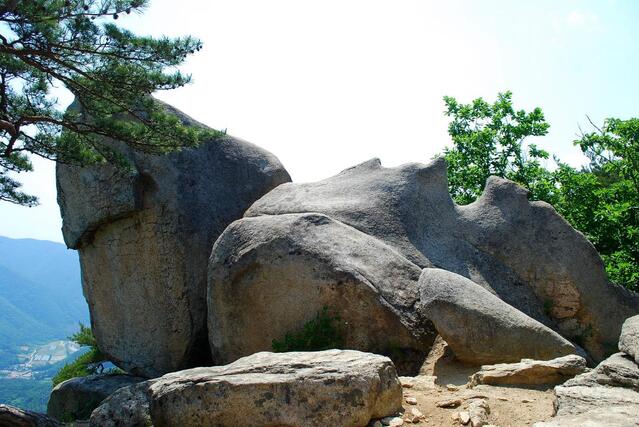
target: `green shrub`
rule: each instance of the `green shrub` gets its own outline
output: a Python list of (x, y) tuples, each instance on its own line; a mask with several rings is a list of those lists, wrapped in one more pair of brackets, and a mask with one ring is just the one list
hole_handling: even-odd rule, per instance
[(324, 306), (321, 312), (317, 313), (315, 318), (305, 323), (301, 330), (291, 333), (287, 333), (281, 341), (273, 339), (272, 344), (272, 348), (274, 352), (306, 351), (318, 351), (343, 347), (343, 341), (342, 332), (340, 326), (341, 320), (339, 316), (330, 314), (327, 306)]
[(119, 374), (124, 372), (116, 368), (105, 371), (103, 371), (101, 363), (104, 361), (104, 356), (98, 348), (96, 340), (92, 333), (91, 328), (80, 323), (80, 330), (68, 338), (84, 347), (88, 347), (90, 349), (74, 361), (63, 366), (52, 379), (54, 387), (60, 383), (74, 377), (82, 377), (97, 373), (112, 374)]
[(95, 373), (95, 369), (91, 365), (102, 361), (102, 354), (95, 348), (91, 348), (88, 352), (82, 355), (72, 362), (64, 365), (52, 379), (53, 385), (54, 387), (60, 383), (74, 377), (83, 377)]

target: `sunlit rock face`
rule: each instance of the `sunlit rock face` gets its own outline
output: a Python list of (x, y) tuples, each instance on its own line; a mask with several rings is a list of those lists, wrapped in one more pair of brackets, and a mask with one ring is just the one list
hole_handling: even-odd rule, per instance
[[(119, 366), (135, 374), (151, 377), (179, 369), (211, 363), (206, 328), (206, 274), (208, 257), (214, 241), (231, 222), (239, 218), (254, 201), (281, 183), (290, 181), (289, 175), (275, 156), (245, 141), (227, 136), (204, 143), (200, 146), (161, 156), (154, 156), (128, 150), (124, 152), (132, 167), (121, 171), (110, 165), (82, 167), (57, 164), (58, 201), (63, 219), (63, 234), (67, 245), (80, 253), (84, 294), (89, 304), (93, 330), (101, 350)], [(187, 125), (203, 126), (182, 113), (167, 106)]]
[[(373, 250), (378, 256), (363, 256), (361, 233), (374, 240), (367, 247), (385, 246), (417, 268), (439, 268), (468, 278), (506, 303), (586, 349), (596, 361), (615, 350), (623, 320), (639, 311), (639, 299), (636, 295), (608, 283), (602, 263), (594, 247), (545, 202), (529, 202), (526, 190), (507, 180), (491, 176), (482, 197), (468, 206), (457, 206), (448, 193), (445, 160), (438, 159), (427, 165), (413, 163), (394, 168), (383, 168), (378, 159), (373, 159), (325, 180), (313, 183), (288, 183), (279, 186), (253, 204), (242, 219), (229, 227), (214, 247), (209, 268), (209, 334), (213, 352), (226, 361), (245, 353), (225, 350), (228, 337), (241, 337), (257, 324), (263, 326), (260, 342), (244, 343), (251, 351), (267, 349), (268, 340), (280, 338), (281, 328), (271, 329), (270, 324), (279, 325), (277, 310), (241, 311), (240, 315), (229, 316), (229, 307), (243, 308), (245, 298), (258, 300), (257, 294), (267, 298), (271, 291), (284, 295), (288, 285), (301, 298), (287, 301), (286, 309), (299, 315), (293, 323), (298, 327), (313, 317), (318, 304), (335, 305), (340, 313), (348, 314), (347, 303), (321, 289), (338, 289), (334, 295), (340, 295), (340, 273), (348, 271), (371, 288), (379, 307), (389, 308), (400, 324), (413, 324), (417, 331), (431, 328), (428, 312), (421, 324), (403, 303), (390, 301), (382, 296), (395, 286), (415, 301), (419, 300), (417, 280), (405, 279), (394, 281), (391, 268), (385, 281), (356, 265), (360, 261), (382, 266), (390, 258), (380, 250)], [(310, 232), (302, 232), (300, 225), (290, 226), (289, 244), (303, 247), (300, 253), (278, 247), (278, 237), (288, 215), (321, 214), (327, 218), (326, 234), (319, 226), (306, 227)], [(348, 227), (339, 239), (330, 235), (338, 224)], [(288, 264), (292, 268), (271, 272), (272, 265)], [(311, 263), (311, 257), (316, 266), (302, 274), (300, 268)], [(354, 345), (357, 349), (369, 351), (371, 347)], [(312, 256), (313, 241), (318, 242)]]

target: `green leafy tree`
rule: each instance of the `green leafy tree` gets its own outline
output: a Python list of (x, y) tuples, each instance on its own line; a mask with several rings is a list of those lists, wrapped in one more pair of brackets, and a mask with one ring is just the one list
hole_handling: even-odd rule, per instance
[[(32, 170), (29, 154), (66, 163), (85, 164), (108, 161), (122, 161), (117, 149), (108, 142), (110, 138), (121, 141), (134, 149), (155, 154), (195, 145), (212, 134), (208, 131), (185, 126), (149, 95), (156, 91), (177, 88), (189, 82), (190, 77), (179, 72), (176, 68), (187, 56), (201, 48), (201, 42), (191, 37), (171, 39), (138, 36), (115, 25), (114, 21), (122, 15), (142, 11), (147, 0), (0, 0), (0, 200), (31, 206), (37, 203), (37, 199), (20, 191), (20, 184), (12, 173)], [(52, 93), (54, 87), (67, 88), (75, 97), (78, 111), (62, 111)]]
[(528, 113), (523, 110), (516, 111), (512, 105), (512, 92), (499, 93), (497, 99), (492, 105), (480, 98), (474, 100), (469, 104), (462, 104), (452, 97), (445, 97), (446, 115), (451, 118), (449, 132), (455, 146), (445, 149), (444, 156), (448, 164), (448, 175), (450, 194), (458, 204), (469, 204), (481, 195), (488, 177), (494, 175), (510, 179), (528, 188), (533, 199), (550, 200), (553, 194), (553, 185), (552, 174), (543, 167), (541, 162), (549, 157), (548, 153), (532, 144), (524, 147), (524, 141), (527, 137), (546, 135), (549, 127), (540, 108)]
[(453, 141), (453, 147), (445, 150), (444, 155), (449, 165), (449, 183), (451, 195), (457, 203), (466, 204), (475, 200), (482, 192), (487, 178), (492, 174), (517, 182), (530, 190), (530, 199), (550, 202), (556, 210), (593, 243), (603, 259), (609, 279), (613, 282), (634, 290), (639, 290), (639, 119), (622, 120), (609, 118), (601, 128), (593, 125), (595, 131), (583, 134), (575, 142), (590, 161), (586, 168), (576, 169), (555, 158), (558, 167), (551, 172), (542, 163), (550, 155), (532, 144), (524, 145), (525, 137), (545, 135), (549, 128), (539, 107), (530, 113), (513, 110), (511, 92), (498, 95), (497, 101), (492, 105), (480, 98), (469, 104), (459, 104), (454, 98), (445, 97), (446, 115), (451, 117), (449, 132)]
[(575, 142), (589, 159), (590, 163), (580, 171), (562, 163), (555, 173), (560, 193), (555, 207), (573, 226), (583, 232), (598, 250), (604, 261), (608, 275), (611, 281), (634, 290), (639, 290), (639, 119), (622, 120), (613, 118), (606, 120), (601, 128), (594, 125), (595, 131), (584, 134)]

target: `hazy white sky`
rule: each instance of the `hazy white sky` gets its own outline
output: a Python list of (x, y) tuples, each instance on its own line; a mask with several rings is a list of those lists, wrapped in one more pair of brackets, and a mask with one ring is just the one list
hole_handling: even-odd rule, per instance
[[(535, 142), (573, 165), (583, 161), (580, 152), (571, 145), (579, 125), (586, 126), (585, 113), (598, 122), (609, 116), (625, 118), (639, 116), (639, 25), (639, 1), (533, 0), (526, 1), (356, 0), (200, 0), (152, 0), (149, 9), (141, 16), (126, 16), (117, 21), (138, 33), (175, 36), (190, 34), (202, 39), (205, 47), (187, 62), (183, 69), (194, 76), (190, 86), (157, 95), (200, 121), (264, 147), (277, 155), (296, 181), (319, 180), (372, 157), (380, 157), (384, 165), (392, 166), (414, 161), (426, 162), (450, 143), (442, 98), (448, 94), (465, 103), (480, 96), (492, 101), (498, 91), (513, 90), (516, 108), (542, 107), (551, 126), (549, 135)], [(36, 172), (21, 175), (26, 190), (39, 196), (42, 204), (34, 209), (0, 203), (0, 235), (61, 241), (59, 211), (55, 199), (54, 164), (44, 161), (35, 161)]]

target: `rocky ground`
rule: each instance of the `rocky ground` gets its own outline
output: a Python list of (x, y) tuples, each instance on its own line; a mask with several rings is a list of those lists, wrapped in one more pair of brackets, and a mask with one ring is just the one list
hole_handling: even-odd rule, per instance
[[(470, 417), (469, 407), (474, 403), (484, 402), (488, 409), (484, 422), (489, 425), (494, 425), (502, 427), (515, 426), (532, 426), (535, 422), (549, 420), (553, 414), (553, 405), (554, 395), (551, 387), (535, 389), (481, 385), (468, 389), (466, 385), (458, 386), (451, 384), (440, 384), (435, 376), (401, 377), (404, 388), (404, 424), (412, 424), (414, 418), (413, 409), (417, 409), (425, 417), (417, 424), (431, 426), (457, 426), (461, 425), (460, 413), (468, 412)], [(406, 402), (413, 402), (411, 398), (415, 398), (416, 404), (411, 404)]]
[[(481, 368), (477, 366), (467, 366), (454, 359), (442, 341), (435, 345), (417, 377), (399, 377), (403, 387), (404, 407), (403, 425), (416, 424), (430, 426), (461, 426), (465, 411), (470, 416), (473, 407), (485, 406), (485, 415), (481, 420), (487, 425), (493, 425), (501, 427), (514, 426), (532, 426), (535, 422), (549, 420), (553, 414), (553, 386), (549, 385), (532, 388), (528, 387), (479, 385), (473, 387), (469, 386), (469, 377)], [(414, 410), (422, 414), (423, 418), (415, 417)]]

